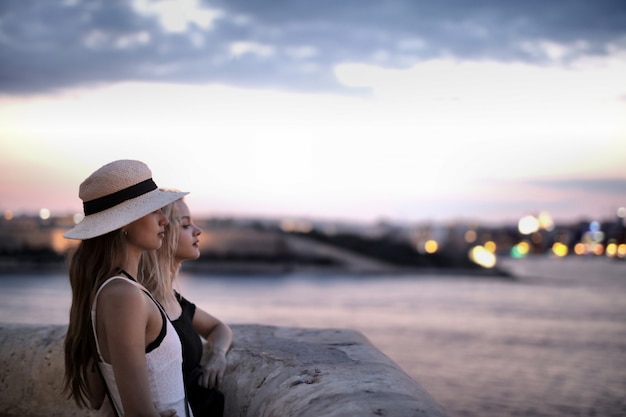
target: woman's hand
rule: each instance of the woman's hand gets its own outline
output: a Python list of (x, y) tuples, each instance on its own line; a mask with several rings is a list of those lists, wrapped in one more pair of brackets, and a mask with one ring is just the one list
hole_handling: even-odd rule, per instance
[(214, 388), (218, 389), (222, 386), (223, 380), (227, 365), (226, 354), (231, 347), (232, 339), (232, 331), (229, 326), (200, 308), (196, 308), (192, 322), (194, 329), (206, 340), (203, 358), (208, 358), (203, 366), (203, 373), (198, 380), (198, 384), (206, 388)]
[(203, 371), (198, 380), (198, 384), (206, 388), (213, 388), (218, 389), (223, 385), (223, 380), (227, 365), (226, 354), (223, 350), (216, 351), (213, 351), (207, 362), (203, 367)]

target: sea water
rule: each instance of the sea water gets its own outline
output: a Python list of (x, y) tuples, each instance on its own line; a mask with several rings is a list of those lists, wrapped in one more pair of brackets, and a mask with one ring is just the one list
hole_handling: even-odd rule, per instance
[[(600, 258), (565, 258), (535, 257), (521, 260), (505, 259), (500, 264), (515, 274), (515, 279), (475, 276), (422, 274), (392, 275), (366, 275), (301, 273), (251, 276), (182, 274), (179, 290), (201, 308), (230, 324), (251, 323), (284, 326), (357, 329), (423, 386), (452, 417), (505, 417), (626, 416), (626, 262)], [(70, 287), (65, 273), (0, 275), (0, 322), (67, 324), (70, 301)]]

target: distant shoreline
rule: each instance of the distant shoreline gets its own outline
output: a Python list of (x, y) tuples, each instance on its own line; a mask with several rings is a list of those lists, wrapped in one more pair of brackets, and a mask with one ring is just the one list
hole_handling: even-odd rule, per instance
[[(302, 273), (311, 273), (327, 275), (339, 274), (356, 276), (381, 275), (389, 275), (393, 276), (408, 275), (472, 276), (491, 277), (507, 279), (516, 279), (513, 275), (507, 271), (498, 267), (489, 269), (448, 268), (444, 267), (408, 267), (396, 266), (372, 270), (359, 270), (339, 265), (322, 265), (272, 262), (223, 262), (208, 261), (203, 262), (191, 262), (183, 264), (182, 272), (192, 275), (211, 275), (222, 274), (243, 276), (266, 275), (278, 274), (283, 275)], [(68, 269), (65, 260), (56, 262), (8, 261), (0, 260), (0, 276), (9, 274), (56, 273), (66, 273)]]

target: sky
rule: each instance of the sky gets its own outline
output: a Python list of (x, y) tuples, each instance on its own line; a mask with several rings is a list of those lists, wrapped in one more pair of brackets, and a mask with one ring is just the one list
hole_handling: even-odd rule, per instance
[(3, 0), (0, 4), (0, 211), (35, 213), (46, 207), (54, 216), (82, 211), (77, 186), (94, 170), (115, 159), (138, 159), (148, 163), (159, 186), (189, 191), (188, 203), (195, 216), (276, 216), (336, 220), (419, 222), (461, 220), (495, 223), (515, 221), (528, 214), (549, 213), (556, 222), (613, 217), (626, 203), (626, 7), (621, 0), (506, 1), (502, 0), (449, 1), (421, 0), (214, 1), (184, 0), (83, 1)]

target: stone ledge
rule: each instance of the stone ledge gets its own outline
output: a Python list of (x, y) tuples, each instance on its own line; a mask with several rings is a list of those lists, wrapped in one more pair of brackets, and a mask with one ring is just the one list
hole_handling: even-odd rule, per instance
[[(346, 417), (350, 416), (445, 417), (445, 412), (424, 389), (397, 365), (372, 345), (361, 333), (343, 329), (319, 329), (278, 327), (258, 325), (233, 325), (234, 343), (227, 357), (229, 363), (223, 389), (226, 396), (225, 417)], [(95, 416), (95, 412), (77, 408), (72, 401), (63, 399), (60, 392), (63, 377), (63, 340), (67, 326), (59, 325), (44, 326), (34, 325), (0, 324), (0, 417), (19, 417)]]

